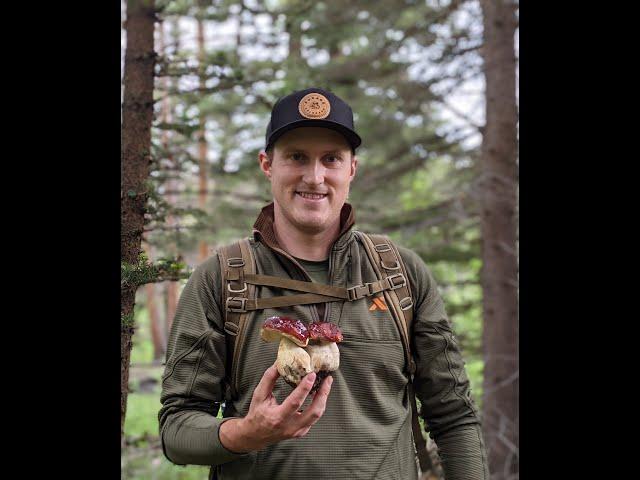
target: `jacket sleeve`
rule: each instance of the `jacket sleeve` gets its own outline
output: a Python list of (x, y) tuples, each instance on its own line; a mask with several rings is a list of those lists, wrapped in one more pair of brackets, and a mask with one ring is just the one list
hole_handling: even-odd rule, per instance
[(216, 418), (221, 404), (224, 399), (224, 386), (226, 349), (221, 310), (219, 304), (220, 272), (217, 255), (210, 258), (195, 269), (182, 292), (168, 339), (165, 370), (162, 378), (161, 407), (159, 412), (160, 438), (164, 454), (174, 464), (218, 465), (244, 456), (227, 450), (221, 443), (219, 437), (219, 425), (230, 418), (220, 419)]
[(420, 257), (409, 249), (399, 248), (408, 272), (414, 297), (414, 311), (412, 343), (412, 350), (416, 363), (416, 371), (414, 379), (414, 390), (421, 403), (421, 415), (425, 421), (426, 429), (437, 445), (446, 480), (489, 480), (489, 472), (478, 410), (470, 394), (470, 387), (459, 345), (454, 335), (433, 276)]

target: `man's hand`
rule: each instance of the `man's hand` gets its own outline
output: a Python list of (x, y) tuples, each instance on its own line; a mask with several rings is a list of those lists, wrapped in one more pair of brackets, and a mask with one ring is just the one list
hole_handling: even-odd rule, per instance
[(304, 412), (299, 411), (313, 385), (316, 376), (313, 372), (306, 375), (300, 383), (282, 403), (278, 404), (272, 392), (279, 375), (275, 364), (266, 370), (261, 380), (254, 391), (248, 413), (244, 418), (228, 420), (220, 426), (220, 439), (224, 447), (233, 452), (242, 453), (260, 449), (285, 439), (303, 437), (323, 415), (333, 380), (331, 376), (324, 379), (308, 408)]

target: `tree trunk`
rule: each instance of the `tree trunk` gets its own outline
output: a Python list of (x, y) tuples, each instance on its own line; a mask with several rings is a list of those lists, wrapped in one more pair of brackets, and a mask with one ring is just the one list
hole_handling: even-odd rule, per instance
[(483, 426), (492, 480), (502, 480), (519, 478), (519, 432), (518, 419), (519, 386), (517, 281), (518, 277), (517, 252), (517, 120), (514, 39), (516, 24), (514, 2), (482, 0), (484, 23), (484, 46), (482, 50), (486, 83), (486, 124), (483, 138), (481, 164), (481, 206), (483, 314), (484, 318), (483, 337), (484, 363), (483, 402)]
[[(149, 320), (150, 330), (153, 348), (153, 361), (155, 362), (163, 358), (166, 343), (165, 342), (163, 329), (161, 325), (157, 299), (157, 287), (155, 283), (149, 283), (145, 285), (146, 301), (147, 307), (149, 314)], [(149, 259), (151, 262), (154, 258), (154, 251), (153, 247), (149, 247)]]
[(150, 328), (153, 346), (153, 361), (155, 362), (160, 360), (164, 357), (165, 343), (164, 336), (161, 328), (160, 319), (156, 297), (156, 287), (155, 283), (150, 283), (145, 286), (147, 301), (147, 308), (149, 312)]
[[(128, 0), (126, 25), (127, 43), (124, 70), (124, 87), (122, 112), (121, 195), (121, 262), (137, 265), (140, 254), (146, 204), (148, 195), (145, 183), (149, 175), (151, 139), (151, 126), (153, 114), (153, 90), (155, 57), (154, 46), (154, 27), (155, 15), (154, 0)], [(131, 338), (133, 334), (133, 316), (137, 286), (134, 285), (121, 289), (121, 440), (124, 440), (124, 423), (126, 412), (131, 345)]]
[[(207, 190), (207, 144), (205, 135), (206, 121), (205, 114), (201, 111), (199, 115), (198, 147), (199, 169), (199, 200), (198, 205), (201, 210), (206, 210)], [(197, 25), (198, 26), (197, 33), (198, 50), (200, 79), (200, 88), (205, 88), (205, 55), (204, 32), (204, 26), (202, 20), (198, 18)], [(203, 238), (199, 245), (199, 258), (201, 262), (208, 258), (208, 247), (206, 242)]]
[[(171, 281), (166, 283), (166, 294), (167, 296), (164, 335), (165, 343), (168, 338), (177, 305), (178, 295), (178, 282)], [(170, 149), (170, 145), (169, 130), (164, 129), (161, 135), (161, 143), (163, 150), (166, 154), (170, 168), (178, 169), (179, 165)], [(169, 96), (165, 95), (162, 102), (161, 115), (161, 121), (166, 124), (172, 123), (172, 108)], [(177, 198), (175, 193), (178, 189), (178, 184), (173, 175), (168, 182), (168, 189), (170, 193), (167, 197), (167, 202), (171, 207), (175, 207), (177, 203)], [(169, 54), (165, 46), (167, 35), (165, 31), (165, 24), (162, 23), (160, 29), (160, 50), (165, 56)], [(179, 35), (178, 24), (177, 21), (172, 24), (172, 33), (176, 51), (179, 51)], [(171, 241), (168, 247), (168, 253), (171, 258), (176, 258), (178, 255), (177, 242)], [(169, 91), (172, 85), (171, 78), (167, 76), (162, 79), (163, 90)], [(171, 227), (176, 225), (176, 220), (170, 212), (167, 217), (167, 226)], [(166, 352), (166, 342), (164, 346)]]
[(288, 60), (293, 63), (296, 67), (300, 67), (302, 60), (302, 43), (301, 36), (302, 34), (299, 21), (295, 18), (288, 17), (286, 21), (286, 31), (289, 35), (288, 46)]

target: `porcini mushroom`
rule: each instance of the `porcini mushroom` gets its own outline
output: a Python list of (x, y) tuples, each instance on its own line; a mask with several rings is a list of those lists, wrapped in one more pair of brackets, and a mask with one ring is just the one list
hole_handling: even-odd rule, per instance
[(276, 362), (277, 369), (279, 373), (284, 379), (288, 383), (295, 388), (304, 376), (313, 371), (311, 367), (311, 360), (309, 354), (302, 348), (308, 344), (309, 338), (309, 334), (307, 328), (301, 321), (285, 317), (274, 316), (266, 319), (261, 330), (261, 336), (265, 341), (270, 342), (280, 340)]
[(320, 385), (322, 381), (332, 371), (339, 369), (339, 350), (337, 344), (343, 340), (343, 336), (341, 331), (337, 325), (327, 322), (315, 322), (310, 324), (308, 328), (309, 336), (309, 341), (306, 350), (310, 357), (311, 368), (316, 374), (316, 378), (313, 386), (310, 392), (314, 392)]

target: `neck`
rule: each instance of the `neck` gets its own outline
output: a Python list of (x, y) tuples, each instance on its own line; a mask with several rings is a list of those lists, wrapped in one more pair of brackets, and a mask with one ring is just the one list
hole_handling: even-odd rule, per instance
[(292, 256), (306, 260), (319, 261), (328, 259), (330, 248), (337, 238), (340, 232), (340, 218), (337, 218), (331, 227), (319, 232), (307, 232), (301, 231), (290, 224), (280, 212), (275, 207), (274, 214), (274, 221), (273, 226), (275, 234), (281, 247)]

